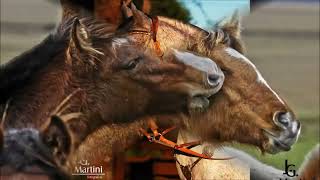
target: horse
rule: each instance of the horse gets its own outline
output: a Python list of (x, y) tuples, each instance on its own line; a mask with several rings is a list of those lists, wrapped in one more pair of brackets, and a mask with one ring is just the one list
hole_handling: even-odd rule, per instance
[[(285, 150), (289, 150), (291, 145), (296, 141), (300, 131), (300, 123), (295, 120), (293, 113), (286, 104), (270, 87), (263, 78), (256, 68), (243, 54), (245, 49), (241, 40), (240, 31), (240, 24), (235, 15), (230, 21), (223, 25), (216, 25), (217, 31), (211, 34), (192, 26), (186, 25), (170, 19), (159, 17), (155, 20), (151, 19), (144, 15), (133, 7), (131, 9), (133, 16), (133, 23), (128, 29), (133, 32), (137, 29), (145, 33), (133, 34), (139, 43), (147, 42), (148, 38), (147, 33), (154, 33), (154, 29), (151, 28), (155, 21), (157, 25), (157, 39), (161, 44), (161, 49), (164, 53), (167, 47), (176, 46), (166, 39), (171, 39), (170, 35), (174, 36), (177, 42), (180, 36), (182, 47), (208, 56), (215, 60), (223, 70), (225, 72), (226, 80), (221, 92), (212, 97), (213, 101), (212, 105), (203, 117), (195, 116), (194, 120), (187, 118), (183, 120), (190, 132), (194, 133), (194, 127), (199, 124), (199, 119), (203, 124), (199, 129), (197, 135), (201, 137), (205, 136), (207, 140), (213, 139), (214, 144), (219, 144), (226, 141), (235, 141), (258, 146), (264, 152), (275, 153)], [(203, 178), (214, 178), (211, 176), (203, 176), (205, 172), (204, 167), (207, 167), (208, 173), (212, 173), (215, 168), (215, 162), (208, 160), (206, 165), (200, 161), (199, 165), (192, 171), (197, 158), (183, 157), (177, 154), (177, 167), (180, 172), (180, 177), (188, 179), (192, 177), (196, 179)], [(233, 178), (248, 177), (248, 171), (239, 169), (240, 176), (233, 176)], [(179, 135), (178, 144), (188, 143), (193, 138), (181, 140), (181, 131)], [(226, 52), (235, 59), (228, 60), (226, 55), (218, 53), (218, 49)], [(157, 51), (158, 47), (147, 44), (142, 44), (148, 46), (152, 50)], [(285, 113), (287, 117), (279, 117), (279, 112)], [(180, 30), (184, 28), (184, 34), (173, 28), (176, 27)], [(205, 150), (205, 146), (197, 147), (201, 150)], [(257, 78), (251, 78), (253, 74)], [(242, 124), (239, 127), (239, 120)], [(200, 38), (200, 42), (195, 41)], [(229, 175), (237, 175), (235, 174), (229, 173)], [(284, 122), (280, 119), (286, 119)], [(286, 121), (286, 125), (282, 124)], [(220, 177), (218, 173), (216, 177)]]
[[(22, 74), (30, 77), (9, 78), (28, 82), (5, 98), (8, 102), (0, 105), (4, 115), (1, 124), (1, 147), (3, 147), (1, 157), (1, 166), (11, 165), (14, 171), (23, 171), (34, 163), (41, 162), (59, 169), (69, 168), (66, 156), (71, 153), (88, 133), (103, 124), (120, 124), (143, 115), (146, 116), (154, 114), (169, 113), (188, 110), (194, 106), (187, 106), (195, 99), (199, 108), (204, 108), (208, 103), (206, 99), (219, 90), (223, 82), (223, 74), (213, 61), (207, 58), (194, 55), (192, 53), (173, 50), (172, 55), (165, 58), (155, 58), (140, 48), (135, 48), (131, 43), (129, 38), (119, 37), (113, 33), (114, 28), (90, 18), (79, 19), (73, 18), (62, 23), (57, 30), (57, 36), (62, 38), (65, 45), (59, 53), (53, 52), (41, 52), (55, 55), (42, 60), (41, 64), (19, 60), (12, 65), (8, 65), (1, 68), (1, 75), (10, 74), (18, 68), (13, 68), (23, 63), (32, 63), (23, 67), (32, 67), (37, 70), (32, 72), (28, 70)], [(21, 157), (19, 153), (30, 151), (28, 145), (39, 147), (39, 152), (31, 150), (29, 159), (25, 163), (24, 159), (19, 158), (18, 162), (11, 160)], [(179, 57), (181, 53), (187, 54), (186, 60)], [(48, 161), (47, 152), (42, 153), (43, 148), (52, 156)], [(11, 155), (12, 148), (19, 148)], [(10, 88), (14, 87), (14, 83), (10, 82)], [(203, 102), (199, 101), (199, 97), (203, 97)], [(39, 47), (47, 47), (45, 44)], [(18, 142), (18, 146), (12, 145)]]
[[(188, 117), (182, 118), (186, 129), (208, 141), (218, 145), (224, 142), (229, 142), (236, 141), (242, 143), (258, 146), (264, 152), (273, 153), (290, 150), (290, 146), (296, 141), (300, 131), (300, 123), (296, 120), (292, 111), (280, 96), (274, 92), (266, 82), (253, 64), (243, 54), (245, 50), (244, 46), (241, 40), (240, 27), (240, 21), (234, 16), (225, 24), (219, 23), (215, 32), (209, 33), (196, 27), (188, 25), (163, 17), (159, 17), (155, 20), (149, 18), (133, 7), (131, 9), (133, 16), (132, 24), (127, 29), (132, 32), (138, 43), (147, 42), (151, 39), (148, 35), (154, 33), (153, 23), (157, 25), (157, 40), (161, 45), (161, 49), (165, 54), (166, 48), (174, 47), (178, 49), (187, 49), (207, 56), (214, 60), (223, 70), (226, 77), (222, 90), (211, 98), (212, 103), (207, 112), (190, 118)], [(180, 172), (180, 177), (185, 177), (190, 178), (194, 172), (196, 179), (204, 176), (197, 176), (195, 172), (202, 172), (199, 168), (203, 170), (205, 166), (201, 166), (201, 160), (198, 167), (193, 171), (189, 169), (196, 160), (195, 158), (185, 157), (184, 162), (181, 156), (177, 155), (177, 167)], [(158, 47), (148, 43), (144, 43), (143, 46), (148, 46), (151, 50), (156, 51)], [(244, 177), (248, 176), (247, 170), (239, 170), (240, 176)], [(167, 40), (174, 36), (176, 40), (174, 44)], [(177, 143), (188, 143), (191, 139), (186, 139)], [(135, 29), (145, 33), (134, 34)], [(194, 130), (196, 126), (200, 126), (198, 130)], [(182, 174), (180, 169), (186, 169)], [(216, 162), (206, 160), (213, 164)]]

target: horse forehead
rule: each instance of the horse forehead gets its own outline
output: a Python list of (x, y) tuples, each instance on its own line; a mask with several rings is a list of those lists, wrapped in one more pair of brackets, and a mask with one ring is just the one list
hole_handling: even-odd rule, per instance
[(232, 48), (229, 47), (224, 50), (227, 52), (228, 56), (229, 55), (236, 58), (237, 60), (241, 60), (247, 64), (248, 64), (255, 69), (256, 73), (258, 71), (253, 63), (246, 57), (242, 54), (240, 53), (236, 50)]
[(257, 82), (262, 84), (266, 86), (276, 97), (282, 104), (286, 104), (284, 102), (279, 96), (269, 85), (258, 70), (254, 64), (246, 57), (242, 54), (235, 50), (235, 49), (229, 47), (224, 50), (227, 52), (228, 56), (229, 55), (236, 58), (236, 60), (242, 60), (240, 61), (244, 62), (252, 67), (256, 73), (257, 77)]
[(242, 54), (240, 53), (236, 50), (232, 48), (229, 47), (225, 49), (225, 50), (229, 56), (234, 57), (233, 60), (238, 61), (240, 61), (248, 65), (253, 69), (257, 76), (257, 82), (259, 82), (263, 84), (267, 85), (266, 81), (264, 79), (261, 74), (253, 63), (246, 57)]

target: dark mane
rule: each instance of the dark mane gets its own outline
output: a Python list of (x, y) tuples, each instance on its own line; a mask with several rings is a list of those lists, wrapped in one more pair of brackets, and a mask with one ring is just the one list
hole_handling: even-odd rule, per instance
[[(11, 60), (6, 64), (0, 66), (0, 104), (5, 103), (10, 96), (15, 93), (15, 91), (23, 87), (32, 79), (32, 75), (36, 72), (43, 68), (47, 65), (60, 53), (66, 48), (69, 39), (70, 29), (75, 17), (73, 17), (65, 21), (60, 24), (55, 32), (48, 35), (41, 43), (29, 50), (16, 57)], [(105, 38), (109, 38), (113, 33), (115, 28), (108, 24), (95, 20), (92, 18), (82, 18), (81, 21), (88, 29), (95, 41), (98, 41)]]

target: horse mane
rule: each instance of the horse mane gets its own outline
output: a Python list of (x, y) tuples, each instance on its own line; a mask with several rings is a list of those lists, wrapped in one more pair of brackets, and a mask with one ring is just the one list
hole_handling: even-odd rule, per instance
[(166, 23), (166, 24), (176, 28), (182, 31), (189, 33), (191, 35), (198, 35), (199, 33), (203, 33), (203, 35), (208, 34), (208, 32), (195, 25), (190, 24), (186, 23), (183, 22), (178, 20), (172, 19), (166, 17), (160, 16), (158, 16), (158, 19), (162, 22)]
[[(172, 19), (165, 17), (159, 16), (159, 20), (169, 25), (187, 33), (197, 38), (197, 49), (201, 52), (207, 54), (218, 44), (225, 44), (241, 53), (245, 53), (245, 47), (243, 41), (241, 40), (240, 29), (235, 28), (233, 22), (234, 24), (233, 19), (229, 21), (219, 22), (213, 26), (213, 30), (209, 32), (200, 28), (200, 27), (180, 21)], [(192, 49), (195, 47), (189, 47)]]
[(58, 26), (57, 30), (57, 34), (63, 35), (64, 34), (67, 32), (69, 36), (69, 34), (71, 29), (74, 21), (75, 19), (79, 19), (79, 20), (86, 28), (90, 34), (91, 38), (96, 39), (106, 39), (110, 38), (115, 34), (116, 26), (113, 25), (105, 22), (101, 20), (95, 18), (91, 16), (88, 17), (88, 16), (83, 17), (79, 16), (72, 16), (65, 20)]
[[(35, 73), (47, 66), (50, 62), (54, 61), (55, 57), (65, 50), (68, 44), (69, 39), (70, 35), (70, 31), (75, 17), (72, 17), (58, 25), (56, 31), (50, 34), (40, 43), (31, 49), (14, 58), (7, 63), (0, 66), (0, 91), (1, 95), (0, 100), (0, 104), (4, 104), (8, 99), (10, 97), (14, 94), (16, 90), (20, 89), (29, 83)], [(113, 34), (115, 27), (92, 18), (80, 18), (81, 22), (87, 27), (92, 36), (93, 40), (97, 42), (101, 41), (101, 39), (110, 38)]]

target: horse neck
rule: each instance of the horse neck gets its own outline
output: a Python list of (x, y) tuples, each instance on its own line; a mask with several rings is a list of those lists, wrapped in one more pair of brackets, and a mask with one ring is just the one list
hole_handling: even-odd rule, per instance
[(61, 35), (49, 34), (43, 41), (34, 47), (18, 56), (14, 58), (4, 65), (0, 65), (0, 94), (1, 92), (0, 101), (1, 104), (5, 103), (8, 99), (17, 89), (21, 89), (29, 80), (33, 73), (45, 67), (49, 61), (63, 50), (65, 46), (64, 36)]
[(71, 81), (71, 75), (66, 66), (65, 63), (57, 59), (51, 62), (45, 67), (40, 70), (32, 74), (31, 81), (23, 87), (15, 92), (10, 98), (10, 102), (6, 120), (5, 121), (5, 127), (10, 128), (27, 128), (25, 127), (35, 128), (40, 127), (43, 123), (49, 117), (51, 113), (66, 96), (72, 91), (70, 87)]
[(101, 164), (101, 160), (108, 160), (108, 162), (105, 161), (104, 163), (111, 163), (113, 159), (113, 155), (123, 152), (131, 145), (137, 142), (141, 137), (138, 133), (139, 128), (146, 128), (146, 120), (141, 120), (129, 123), (117, 124), (105, 125), (101, 127), (87, 136), (86, 138), (80, 145), (72, 155), (69, 160), (71, 162), (79, 162), (79, 160), (87, 159), (90, 164)]

